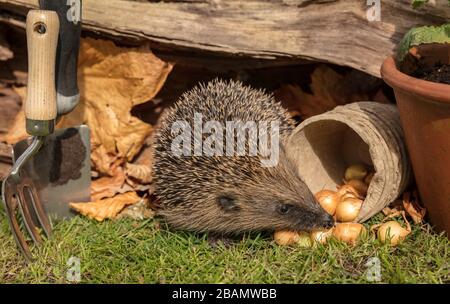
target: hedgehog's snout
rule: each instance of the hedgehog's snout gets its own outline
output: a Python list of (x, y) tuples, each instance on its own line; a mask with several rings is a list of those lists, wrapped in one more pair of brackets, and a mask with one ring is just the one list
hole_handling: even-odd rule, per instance
[(313, 211), (305, 211), (302, 215), (298, 217), (297, 223), (299, 230), (303, 230), (310, 231), (316, 229), (325, 229), (332, 228), (335, 223), (333, 217), (329, 214), (322, 210), (315, 210)]
[(313, 204), (314, 204), (315, 211), (316, 217), (316, 224), (317, 228), (330, 228), (334, 227), (335, 223), (333, 216), (331, 215), (322, 208), (317, 200), (314, 198)]
[(306, 206), (305, 214), (302, 215), (303, 219), (310, 230), (315, 229), (331, 228), (334, 227), (335, 223), (333, 216), (326, 212), (320, 205), (317, 201), (312, 193), (311, 193), (304, 203)]
[(323, 228), (330, 228), (334, 227), (335, 223), (333, 216), (329, 215), (331, 214), (326, 213), (322, 218), (323, 218), (322, 223)]

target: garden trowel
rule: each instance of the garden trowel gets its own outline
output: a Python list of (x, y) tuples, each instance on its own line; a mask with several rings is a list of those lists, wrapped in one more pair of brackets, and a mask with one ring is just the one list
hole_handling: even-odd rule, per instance
[(21, 251), (30, 260), (31, 254), (27, 241), (26, 231), (35, 243), (43, 243), (42, 232), (49, 236), (52, 230), (51, 219), (63, 219), (71, 216), (69, 201), (90, 201), (90, 147), (89, 130), (86, 125), (54, 130), (57, 116), (70, 112), (77, 105), (79, 98), (77, 83), (77, 61), (81, 26), (80, 21), (69, 18), (69, 9), (63, 0), (42, 0), (41, 6), (49, 10), (31, 10), (27, 16), (26, 27), (28, 51), (28, 85), (25, 105), (26, 129), (31, 138), (18, 143), (13, 148), (14, 165), (2, 185), (2, 199), (5, 204), (5, 209), (16, 241)]

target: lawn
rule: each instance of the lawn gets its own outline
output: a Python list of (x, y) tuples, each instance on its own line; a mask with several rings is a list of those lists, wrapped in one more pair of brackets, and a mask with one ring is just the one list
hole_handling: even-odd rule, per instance
[[(354, 247), (332, 240), (327, 244), (310, 248), (277, 246), (273, 241), (270, 234), (261, 233), (244, 235), (232, 241), (209, 241), (207, 235), (172, 231), (159, 219), (136, 221), (125, 219), (118, 221), (106, 221), (102, 223), (79, 217), (57, 224), (53, 235), (42, 247), (33, 249), (33, 253), (39, 258), (27, 265), (17, 252), (4, 215), (0, 213), (0, 283), (66, 283), (67, 262), (71, 256), (81, 260), (81, 283), (367, 283), (366, 264), (370, 258), (378, 257), (381, 268), (381, 283), (450, 283), (449, 241), (445, 236), (432, 233), (429, 225), (413, 226), (413, 232), (404, 243), (396, 247), (381, 244), (369, 237)], [(373, 223), (380, 219), (380, 215), (372, 219)]]

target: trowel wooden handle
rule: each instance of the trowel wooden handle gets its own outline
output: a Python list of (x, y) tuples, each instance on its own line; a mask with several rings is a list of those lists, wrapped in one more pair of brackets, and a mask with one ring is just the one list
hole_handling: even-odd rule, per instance
[(55, 81), (55, 65), (59, 28), (59, 21), (57, 13), (53, 11), (39, 10), (30, 10), (27, 16), (26, 28), (28, 51), (28, 83), (27, 96), (25, 104), (26, 127), (28, 134), (38, 136), (45, 136), (53, 132), (54, 122), (57, 115), (57, 111)]

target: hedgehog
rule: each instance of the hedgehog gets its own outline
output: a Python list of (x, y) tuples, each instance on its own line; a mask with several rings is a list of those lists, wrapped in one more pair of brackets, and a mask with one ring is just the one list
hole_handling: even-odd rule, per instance
[[(285, 147), (288, 136), (295, 126), (287, 111), (270, 95), (261, 90), (249, 87), (240, 82), (231, 80), (225, 81), (216, 79), (206, 84), (201, 84), (183, 94), (175, 104), (163, 113), (158, 124), (158, 130), (155, 135), (154, 160), (153, 168), (155, 185), (155, 194), (159, 202), (158, 214), (164, 217), (170, 227), (176, 229), (225, 235), (256, 231), (276, 231), (281, 230), (310, 231), (314, 229), (333, 227), (334, 219), (317, 202), (314, 196), (299, 175), (297, 165), (291, 159)], [(268, 132), (268, 139), (275, 135), (279, 136), (277, 162), (271, 165), (264, 164), (262, 160), (267, 156), (267, 149), (261, 149), (254, 153), (249, 153), (252, 146), (263, 141), (259, 138), (255, 141), (246, 141), (231, 140), (221, 145), (215, 141), (210, 145), (214, 151), (225, 151), (227, 145), (241, 148), (240, 153), (204, 153), (207, 149), (195, 151), (194, 136), (192, 132), (184, 137), (187, 143), (182, 154), (174, 148), (174, 142), (178, 142), (180, 134), (174, 126), (182, 124), (191, 132), (196, 122), (195, 117), (202, 116), (201, 127), (209, 120), (224, 126), (229, 122), (276, 122), (278, 127)], [(236, 130), (229, 139), (235, 139), (240, 130)], [(226, 128), (222, 128), (220, 138), (224, 138)], [(203, 133), (201, 139), (206, 140), (209, 134)]]

